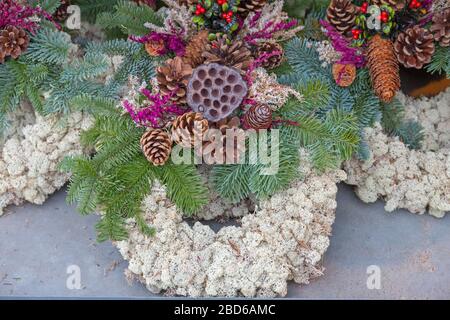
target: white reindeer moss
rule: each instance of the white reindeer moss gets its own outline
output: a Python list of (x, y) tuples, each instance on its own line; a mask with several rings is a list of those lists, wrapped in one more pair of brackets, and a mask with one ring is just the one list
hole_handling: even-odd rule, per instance
[(431, 99), (425, 98), (413, 100), (402, 95), (398, 98), (405, 104), (407, 118), (420, 122), (424, 128), (425, 136), (422, 149), (417, 151), (410, 150), (397, 138), (388, 137), (382, 131), (379, 125), (374, 128), (365, 129), (371, 151), (371, 157), (364, 162), (353, 159), (343, 166), (348, 175), (347, 183), (356, 186), (356, 194), (366, 203), (374, 202), (379, 198), (383, 198), (386, 202), (385, 209), (390, 212), (398, 208), (404, 208), (413, 213), (422, 214), (426, 212), (436, 217), (443, 217), (450, 209), (450, 88), (447, 91)]
[(57, 167), (59, 163), (65, 156), (81, 154), (83, 150), (80, 144), (80, 132), (88, 128), (91, 124), (90, 118), (78, 112), (72, 114), (66, 119), (62, 119), (57, 116), (53, 116), (46, 118), (34, 114), (31, 108), (24, 106), (25, 111), (22, 107), (22, 114), (15, 117), (10, 130), (5, 139), (0, 144), (0, 215), (2, 215), (4, 208), (11, 204), (18, 205), (25, 201), (35, 204), (42, 204), (48, 196), (63, 186), (69, 178), (67, 174), (59, 172)]
[(201, 217), (212, 218), (219, 215), (238, 216), (244, 215), (239, 226), (226, 226), (216, 233), (210, 227), (198, 222), (191, 226), (183, 220), (182, 214), (166, 197), (164, 188), (154, 185), (152, 192), (144, 201), (143, 206), (146, 221), (157, 229), (154, 237), (143, 236), (133, 219), (128, 221), (129, 239), (115, 243), (125, 259), (129, 261), (127, 275), (144, 283), (149, 290), (155, 293), (163, 292), (169, 295), (196, 296), (225, 296), (266, 297), (285, 296), (287, 292), (287, 282), (292, 280), (300, 284), (307, 284), (310, 279), (322, 275), (323, 269), (321, 262), (323, 255), (328, 247), (332, 224), (335, 217), (337, 187), (336, 183), (346, 178), (343, 170), (318, 176), (314, 175), (309, 168), (303, 168), (306, 179), (293, 184), (288, 190), (261, 202), (253, 214), (242, 212), (244, 205), (239, 205), (236, 213), (226, 213), (228, 206), (223, 209), (215, 208), (220, 205), (213, 203), (205, 209)]

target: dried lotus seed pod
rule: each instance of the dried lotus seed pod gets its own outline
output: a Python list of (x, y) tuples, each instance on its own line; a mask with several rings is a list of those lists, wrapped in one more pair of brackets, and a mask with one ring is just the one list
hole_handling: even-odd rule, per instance
[(188, 83), (187, 90), (187, 102), (194, 112), (202, 113), (204, 117), (210, 121), (216, 122), (227, 117), (237, 108), (238, 108), (247, 94), (248, 89), (246, 84), (239, 72), (234, 69), (215, 63), (201, 65), (195, 69)]

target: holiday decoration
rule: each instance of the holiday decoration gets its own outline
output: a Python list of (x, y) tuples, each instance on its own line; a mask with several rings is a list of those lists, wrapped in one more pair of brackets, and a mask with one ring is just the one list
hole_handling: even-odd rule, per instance
[(272, 124), (272, 110), (266, 105), (261, 105), (257, 105), (251, 106), (249, 110), (245, 113), (243, 121), (245, 127), (255, 129), (257, 130), (262, 129), (269, 129)]
[(172, 125), (172, 140), (176, 143), (184, 147), (193, 147), (199, 140), (201, 144), (201, 142), (205, 133), (208, 129), (209, 125), (207, 120), (203, 118), (202, 113), (189, 112), (180, 116), (175, 119)]
[[(99, 60), (121, 60), (104, 86), (96, 86), (95, 90), (115, 90), (112, 98), (97, 99), (95, 92), (75, 99), (77, 103), (86, 102), (94, 110), (95, 124), (83, 136), (83, 143), (95, 150), (91, 157), (70, 157), (62, 163), (65, 170), (71, 173), (70, 199), (77, 201), (79, 211), (86, 214), (100, 211), (102, 215), (97, 227), (99, 241), (111, 239), (123, 249), (124, 256), (130, 259), (130, 270), (147, 281), (151, 288), (170, 294), (215, 296), (243, 294), (247, 296), (285, 295), (286, 280), (303, 274), (310, 275), (309, 265), (319, 274), (318, 263), (323, 252), (319, 250), (311, 264), (296, 260), (272, 243), (293, 243), (289, 250), (298, 250), (298, 241), (291, 241), (298, 233), (298, 207), (282, 197), (297, 199), (291, 188), (314, 193), (311, 189), (328, 190), (314, 178), (322, 179), (356, 155), (363, 160), (370, 157), (364, 129), (385, 118), (389, 109), (396, 119), (401, 119), (401, 112), (390, 106), (399, 87), (399, 62), (393, 45), (406, 21), (420, 21), (422, 28), (428, 29), (432, 17), (422, 12), (430, 7), (396, 9), (383, 2), (380, 15), (382, 30), (373, 30), (363, 20), (372, 2), (333, 1), (328, 10), (328, 21), (316, 21), (321, 12), (314, 11), (304, 21), (304, 27), (283, 11), (284, 1), (189, 0), (185, 1), (163, 0), (157, 13), (148, 6), (122, 0), (95, 18), (109, 34), (120, 34), (121, 38), (87, 46)], [(198, 222), (191, 231), (182, 220), (184, 216), (197, 220), (207, 217), (243, 217), (242, 221), (252, 222), (251, 213), (276, 239), (266, 241), (271, 250), (253, 250), (241, 240), (228, 233), (259, 229), (245, 226), (214, 235)], [(385, 122), (390, 136), (402, 137), (411, 149), (419, 145), (423, 138), (416, 122)], [(306, 208), (305, 217), (317, 224), (318, 233), (330, 233), (330, 217), (320, 217), (324, 209), (322, 200), (305, 201), (304, 197), (299, 200)], [(262, 266), (273, 260), (288, 266), (289, 272), (280, 273), (277, 266), (261, 273), (244, 285), (239, 280), (249, 267), (246, 261)], [(210, 267), (211, 255), (204, 256), (187, 240), (198, 231), (207, 235), (205, 248), (218, 247), (217, 258)], [(176, 267), (192, 263), (193, 269), (179, 274), (184, 277), (181, 284), (170, 270), (161, 279), (158, 267), (170, 260)], [(227, 276), (218, 275), (217, 270), (230, 270), (223, 257), (231, 255), (239, 257), (236, 272)], [(430, 64), (436, 71), (447, 69), (434, 54)], [(303, 165), (308, 166), (307, 173), (312, 180), (302, 180), (301, 169)], [(155, 250), (161, 250), (158, 261), (148, 258)], [(72, 72), (68, 77), (84, 78), (82, 70), (78, 73)], [(144, 239), (144, 247), (135, 246), (137, 237)], [(155, 274), (143, 273), (141, 268), (155, 269)], [(331, 179), (333, 191), (338, 179)], [(270, 207), (270, 214), (265, 215), (266, 205)], [(445, 56), (440, 46), (435, 50)], [(292, 232), (278, 232), (293, 227)], [(268, 282), (258, 283), (261, 276)], [(168, 243), (166, 230), (171, 233)]]
[(342, 87), (347, 87), (351, 85), (354, 81), (356, 77), (356, 69), (355, 65), (351, 64), (346, 64), (337, 63), (333, 64), (332, 69), (333, 77), (337, 84)]
[(241, 103), (247, 92), (247, 86), (238, 72), (234, 69), (214, 63), (210, 63), (199, 67), (195, 69), (187, 87), (187, 103), (194, 111), (202, 113), (204, 117), (211, 121), (217, 121), (223, 119), (232, 113)]
[(5, 58), (10, 56), (11, 58), (16, 59), (27, 49), (30, 40), (28, 35), (24, 29), (20, 29), (13, 26), (9, 26), (5, 29), (0, 31), (0, 63), (5, 63)]
[(227, 35), (218, 35), (216, 40), (207, 45), (206, 50), (203, 54), (203, 56), (205, 59), (205, 63), (217, 63), (231, 67), (235, 68), (243, 74), (249, 68), (252, 63), (253, 58), (249, 49), (245, 45), (243, 41), (236, 40), (232, 41)]
[(263, 61), (262, 66), (267, 69), (272, 69), (278, 67), (282, 63), (284, 56), (284, 52), (283, 48), (279, 43), (273, 42), (262, 42), (257, 47), (255, 56), (260, 58), (263, 54), (271, 56)]
[(435, 41), (439, 42), (439, 45), (443, 47), (450, 47), (450, 7), (442, 11), (434, 13), (432, 20), (432, 24), (430, 30), (433, 33)]
[(377, 35), (370, 40), (367, 53), (368, 57), (368, 66), (375, 92), (380, 99), (384, 102), (391, 102), (396, 93), (400, 88), (400, 83), (399, 68), (396, 56), (395, 57), (394, 47), (391, 41), (386, 39), (381, 38), (381, 36)]
[(153, 165), (158, 166), (164, 165), (169, 158), (172, 147), (172, 142), (170, 136), (164, 131), (160, 129), (155, 129), (151, 128), (145, 132), (140, 141), (142, 150), (145, 156)]
[(355, 5), (353, 5), (351, 0), (332, 0), (328, 8), (327, 13), (327, 17), (329, 22), (335, 27), (337, 31), (343, 35), (348, 36), (350, 32), (354, 26), (355, 22), (357, 9)]
[(430, 32), (418, 26), (411, 27), (399, 34), (395, 43), (394, 44), (394, 48), (399, 62), (407, 68), (415, 68), (420, 69), (427, 63), (431, 62), (432, 56), (435, 51), (433, 36)]
[(166, 64), (157, 68), (157, 78), (160, 89), (162, 93), (171, 95), (171, 100), (175, 102), (182, 103), (186, 103), (186, 88), (189, 78), (192, 73), (192, 67), (188, 64), (184, 62), (182, 58), (176, 56), (175, 58), (167, 60)]

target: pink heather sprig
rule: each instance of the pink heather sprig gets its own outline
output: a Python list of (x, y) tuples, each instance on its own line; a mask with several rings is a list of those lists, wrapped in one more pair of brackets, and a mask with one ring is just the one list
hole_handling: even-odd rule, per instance
[(144, 88), (139, 92), (149, 100), (149, 105), (137, 109), (132, 103), (125, 99), (122, 104), (124, 109), (128, 112), (133, 121), (139, 126), (158, 128), (161, 127), (163, 120), (172, 115), (176, 115), (176, 116), (184, 114), (186, 111), (181, 108), (171, 101), (171, 97), (173, 96), (174, 92), (164, 95), (159, 94), (161, 93), (153, 94), (148, 89)]
[(24, 29), (33, 34), (36, 32), (39, 27), (37, 23), (33, 18), (37, 16), (42, 16), (53, 23), (58, 29), (62, 29), (53, 19), (51, 15), (38, 6), (34, 8), (32, 7), (22, 5), (15, 0), (2, 0), (0, 3), (0, 29), (4, 28), (10, 25), (20, 28)]
[(261, 11), (257, 11), (253, 16), (250, 21), (249, 24), (250, 28), (254, 28), (259, 20), (262, 14), (261, 15)]
[(298, 21), (294, 19), (289, 21), (283, 21), (276, 23), (272, 21), (267, 22), (262, 30), (251, 33), (246, 36), (244, 40), (253, 45), (256, 45), (257, 40), (268, 40), (273, 38), (273, 36), (276, 32), (285, 31), (289, 30), (297, 25)]
[(264, 52), (258, 57), (252, 61), (252, 63), (247, 70), (244, 78), (247, 83), (249, 87), (251, 87), (253, 83), (252, 74), (254, 70), (260, 67), (272, 57), (275, 56), (282, 54), (282, 52), (277, 50), (276, 51), (268, 52)]
[(148, 42), (157, 42), (162, 40), (164, 44), (164, 48), (158, 53), (162, 55), (172, 52), (179, 56), (183, 56), (185, 52), (185, 44), (181, 37), (177, 35), (173, 34), (160, 33), (156, 32), (152, 32), (142, 37), (132, 35), (128, 38), (132, 41), (144, 44)]
[(341, 53), (341, 58), (338, 63), (345, 64), (353, 64), (359, 68), (365, 66), (365, 59), (363, 55), (359, 51), (357, 48), (351, 47), (350, 41), (345, 38), (339, 33), (335, 29), (328, 21), (324, 20), (320, 20), (321, 25), (326, 29), (326, 32), (331, 41), (332, 45), (337, 52)]

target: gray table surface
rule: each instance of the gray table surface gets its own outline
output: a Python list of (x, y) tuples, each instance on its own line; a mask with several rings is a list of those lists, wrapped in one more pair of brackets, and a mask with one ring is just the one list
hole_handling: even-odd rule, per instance
[[(450, 215), (440, 220), (427, 215), (417, 216), (402, 210), (389, 214), (384, 211), (382, 201), (368, 206), (357, 199), (350, 187), (340, 184), (338, 196), (338, 207), (330, 246), (324, 258), (325, 275), (304, 286), (290, 284), (288, 297), (312, 299), (318, 298), (385, 299), (450, 299)], [(27, 205), (9, 208), (9, 214), (0, 218), (0, 297), (63, 297), (148, 298), (161, 297), (149, 293), (141, 283), (129, 284), (123, 274), (127, 264), (112, 245), (108, 243), (96, 243), (94, 225), (98, 218), (94, 216), (80, 216), (72, 207), (65, 204), (65, 191), (60, 191), (54, 195), (42, 206)], [(82, 288), (73, 290), (67, 288), (66, 282), (68, 278), (67, 268), (74, 265), (80, 267)], [(379, 270), (381, 288), (369, 289), (367, 285), (369, 265)]]

